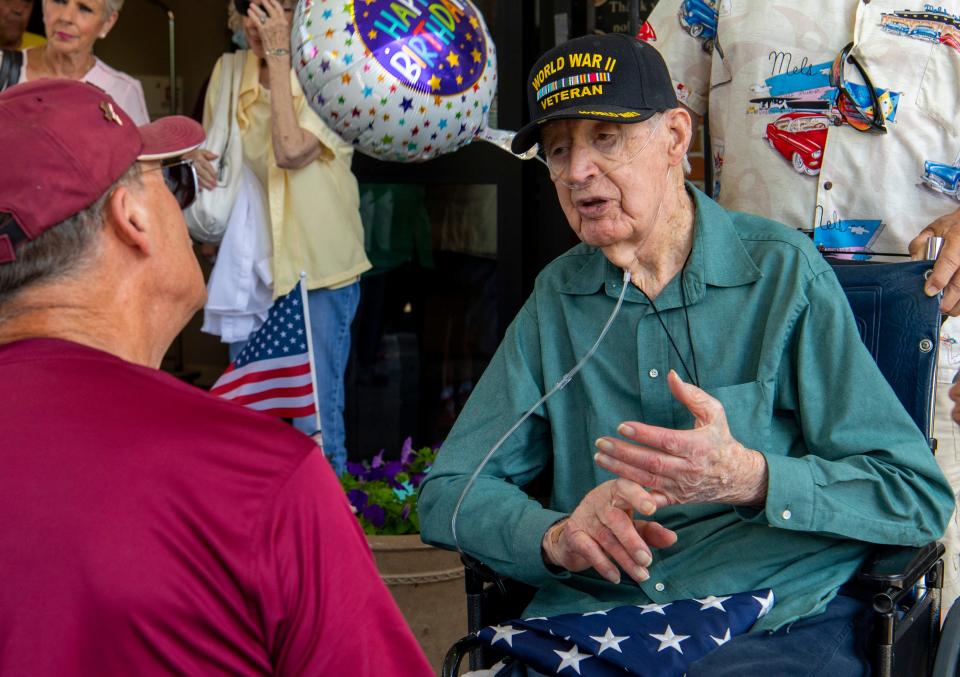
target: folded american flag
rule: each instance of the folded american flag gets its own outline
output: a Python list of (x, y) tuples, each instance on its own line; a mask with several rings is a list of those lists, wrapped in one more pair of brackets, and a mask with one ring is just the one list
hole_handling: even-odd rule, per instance
[(771, 588), (752, 592), (700, 599), (682, 600), (660, 605), (625, 606), (583, 614), (567, 614), (544, 618), (527, 618), (484, 628), (477, 634), (484, 643), (508, 655), (505, 666), (494, 674), (511, 675), (511, 658), (546, 675), (580, 675), (584, 677), (597, 677), (633, 675), (655, 677), (680, 676), (686, 673), (688, 666), (738, 635), (746, 633), (775, 603)]
[(211, 389), (212, 394), (279, 417), (292, 418), (317, 414), (316, 394), (311, 358), (308, 310), (301, 280), (291, 292), (275, 301), (264, 324), (251, 335), (245, 347)]

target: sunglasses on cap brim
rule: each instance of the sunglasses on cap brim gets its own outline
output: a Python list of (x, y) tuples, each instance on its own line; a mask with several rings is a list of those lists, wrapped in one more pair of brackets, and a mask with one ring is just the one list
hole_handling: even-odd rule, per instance
[(144, 170), (149, 171), (160, 170), (167, 188), (173, 194), (179, 205), (181, 210), (185, 210), (193, 204), (198, 194), (199, 186), (192, 160), (179, 158), (164, 161), (159, 168)]

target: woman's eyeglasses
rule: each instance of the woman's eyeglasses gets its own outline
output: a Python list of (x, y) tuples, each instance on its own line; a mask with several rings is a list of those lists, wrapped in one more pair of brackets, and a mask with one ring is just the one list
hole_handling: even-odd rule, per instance
[[(876, 133), (887, 133), (886, 120), (880, 98), (866, 70), (850, 52), (855, 44), (851, 42), (844, 47), (834, 61), (831, 69), (830, 84), (837, 89), (836, 110), (845, 122), (858, 131)], [(859, 90), (866, 89), (870, 99), (869, 107), (864, 108), (855, 95), (851, 83), (847, 82), (844, 73), (846, 63), (852, 64), (864, 82), (865, 87), (857, 86)]]
[(148, 169), (143, 171), (154, 171), (158, 169), (162, 172), (163, 179), (167, 187), (174, 196), (182, 210), (186, 210), (196, 199), (199, 188), (198, 180), (192, 160), (182, 159), (176, 159), (172, 161), (164, 161), (159, 168)]

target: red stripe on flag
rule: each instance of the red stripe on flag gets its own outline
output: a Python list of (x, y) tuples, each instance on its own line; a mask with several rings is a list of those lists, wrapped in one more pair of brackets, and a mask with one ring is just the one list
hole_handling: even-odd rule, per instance
[(259, 410), (263, 413), (265, 413), (282, 418), (294, 418), (310, 416), (316, 413), (316, 409), (312, 404), (307, 406), (298, 408), (278, 408), (263, 410)]
[(282, 398), (290, 398), (308, 395), (312, 394), (312, 383), (307, 385), (290, 388), (275, 388), (264, 392), (236, 397), (225, 397), (225, 399), (244, 405), (266, 400)]
[[(250, 373), (242, 377), (223, 385), (216, 385), (210, 390), (211, 394), (222, 396), (226, 393), (245, 384), (260, 382), (267, 380), (292, 376), (298, 376), (310, 373), (310, 367), (309, 363), (305, 361), (304, 363), (296, 366)], [(233, 370), (231, 363), (231, 367), (225, 374)]]

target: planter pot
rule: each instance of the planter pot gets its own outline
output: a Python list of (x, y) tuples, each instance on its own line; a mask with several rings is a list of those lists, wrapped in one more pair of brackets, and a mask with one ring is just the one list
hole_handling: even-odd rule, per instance
[(463, 566), (457, 553), (439, 549), (422, 543), (419, 535), (401, 535), (397, 536), (367, 536), (379, 571), (411, 629), (438, 674), (446, 652), (453, 643), (466, 634), (466, 602)]

